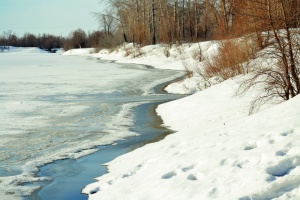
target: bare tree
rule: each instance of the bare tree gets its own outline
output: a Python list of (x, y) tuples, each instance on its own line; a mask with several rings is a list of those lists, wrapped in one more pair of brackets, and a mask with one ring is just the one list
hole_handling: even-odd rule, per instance
[(297, 22), (295, 22), (298, 18), (292, 10), (293, 10), (291, 6), (296, 4), (298, 0), (252, 0), (247, 3), (249, 9), (247, 9), (245, 13), (249, 19), (248, 23), (255, 23), (254, 27), (259, 32), (267, 30), (263, 35), (262, 38), (269, 41), (269, 46), (268, 51), (263, 51), (265, 54), (260, 56), (270, 58), (276, 61), (276, 65), (263, 66), (253, 71), (253, 76), (248, 80), (247, 80), (241, 85), (243, 89), (240, 91), (246, 91), (259, 83), (263, 89), (264, 87), (264, 93), (256, 100), (255, 100), (253, 105), (258, 105), (266, 100), (272, 99), (278, 97), (284, 100), (287, 100), (294, 97), (300, 93), (299, 70), (295, 62), (299, 59), (299, 51), (294, 40), (299, 37), (299, 31), (293, 27)]
[(152, 0), (152, 22), (153, 32), (152, 30), (153, 34), (152, 39), (152, 44), (156, 44), (156, 25), (155, 21), (156, 23), (155, 16), (155, 7), (154, 0)]
[(72, 32), (71, 31), (70, 38), (73, 48), (82, 48), (86, 47), (87, 41), (87, 39), (85, 31), (81, 29), (78, 29), (76, 30)]

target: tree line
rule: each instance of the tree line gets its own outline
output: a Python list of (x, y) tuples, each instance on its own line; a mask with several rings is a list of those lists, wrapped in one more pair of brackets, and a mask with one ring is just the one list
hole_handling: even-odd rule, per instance
[(6, 46), (27, 47), (38, 47), (42, 49), (50, 50), (54, 48), (60, 48), (63, 41), (63, 38), (49, 34), (45, 34), (35, 35), (30, 33), (26, 33), (21, 37), (19, 37), (11, 31), (7, 31), (1, 34), (0, 37), (0, 46)]
[[(142, 45), (160, 43), (189, 42), (203, 40), (226, 38), (245, 34), (256, 31), (270, 30), (270, 25), (264, 21), (269, 19), (267, 10), (270, 9), (279, 21), (284, 11), (287, 16), (288, 26), (297, 27), (299, 22), (299, 0), (106, 0), (110, 8), (106, 12), (98, 14), (98, 18), (105, 33), (114, 33), (116, 27), (118, 32), (123, 38), (124, 42), (133, 42)], [(285, 24), (277, 24), (277, 28), (284, 28)], [(271, 7), (267, 7), (270, 3)], [(282, 10), (282, 5), (285, 10)]]
[[(263, 58), (271, 58), (276, 60), (275, 65), (269, 66), (264, 66), (260, 65), (246, 71), (238, 68), (238, 73), (246, 73), (250, 71), (254, 72), (252, 77), (242, 84), (246, 90), (250, 88), (254, 85), (263, 83), (262, 87), (264, 91), (261, 97), (255, 102), (259, 102), (277, 97), (287, 100), (294, 97), (300, 93), (299, 67), (300, 63), (300, 33), (299, 29), (300, 17), (300, 0), (106, 0), (110, 8), (105, 12), (97, 15), (105, 34), (109, 34), (119, 38), (126, 42), (132, 42), (140, 46), (159, 43), (174, 44), (216, 39), (228, 39), (241, 36), (246, 37), (252, 37), (251, 40), (256, 42), (260, 49), (269, 48), (269, 50), (264, 52)], [(236, 46), (228, 42), (221, 48), (225, 49), (224, 54), (240, 48), (230, 48), (230, 46)], [(217, 72), (219, 68), (223, 67), (216, 62), (211, 64), (210, 68)], [(235, 71), (227, 67), (222, 72)], [(252, 51), (251, 46), (248, 46), (245, 52)], [(237, 65), (228, 67), (235, 68)], [(234, 58), (227, 58), (231, 60)]]
[(217, 39), (222, 39), (239, 36), (251, 33), (256, 33), (259, 38), (262, 31), (268, 31), (273, 28), (277, 30), (286, 27), (293, 28), (298, 27), (300, 19), (300, 0), (106, 0), (108, 7), (105, 12), (95, 14), (100, 24), (100, 30), (91, 33), (87, 33), (81, 29), (73, 30), (67, 37), (57, 36), (49, 34), (41, 34), (37, 35), (26, 33), (22, 37), (18, 37), (10, 31), (4, 32), (0, 37), (0, 45), (23, 46), (36, 46), (45, 49), (58, 48), (62, 47), (67, 50), (71, 48), (82, 48), (87, 47), (108, 48), (119, 45), (124, 42), (132, 42), (136, 44), (144, 45), (160, 43), (175, 43), (190, 42)]
[(103, 31), (95, 31), (90, 33), (86, 33), (83, 29), (78, 29), (71, 32), (67, 37), (57, 36), (50, 34), (40, 34), (36, 35), (31, 33), (26, 33), (20, 37), (16, 35), (13, 31), (7, 31), (3, 32), (0, 36), (0, 46), (4, 46), (27, 47), (36, 47), (50, 51), (55, 48), (64, 48), (64, 50), (67, 50), (75, 48), (86, 48), (91, 47), (98, 48), (102, 47), (103, 48), (109, 48), (113, 43), (114, 39), (112, 35), (107, 33)]
[[(230, 74), (254, 72), (252, 77), (242, 84), (246, 90), (257, 84), (263, 83), (264, 94), (257, 101), (279, 97), (285, 100), (292, 98), (300, 93), (299, 67), (300, 63), (300, 32), (299, 28), (300, 18), (300, 0), (106, 0), (108, 7), (106, 11), (101, 13), (95, 13), (100, 25), (100, 30), (91, 33), (87, 33), (81, 29), (74, 30), (67, 37), (63, 37), (46, 34), (38, 35), (29, 34), (19, 37), (9, 31), (0, 36), (0, 45), (23, 46), (35, 46), (45, 49), (64, 47), (64, 49), (92, 47), (101, 48), (111, 48), (126, 42), (131, 42), (140, 46), (159, 43), (172, 44), (177, 44), (216, 39), (228, 39), (241, 36), (246, 37), (252, 37), (250, 41), (255, 41), (260, 49), (269, 48), (262, 57), (276, 59), (276, 66), (262, 67), (258, 66), (254, 69), (248, 69), (244, 70), (243, 66), (238, 66), (239, 59), (233, 58), (235, 54), (245, 59), (252, 59), (255, 54), (248, 54), (253, 51), (252, 47), (246, 43), (242, 48), (230, 42), (226, 42), (222, 45), (220, 53), (214, 62), (209, 62), (207, 77), (222, 73)], [(223, 60), (234, 61), (232, 66), (222, 66)], [(201, 48), (199, 52), (201, 59)]]

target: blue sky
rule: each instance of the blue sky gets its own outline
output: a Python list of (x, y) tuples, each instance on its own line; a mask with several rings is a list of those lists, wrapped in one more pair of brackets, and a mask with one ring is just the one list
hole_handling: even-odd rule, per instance
[(31, 0), (0, 0), (0, 35), (5, 31), (11, 30), (20, 37), (25, 33), (32, 33), (36, 34), (43, 33), (48, 33), (58, 35), (67, 36), (72, 31), (78, 28), (81, 28), (86, 31), (90, 31), (97, 30), (99, 26), (97, 21), (92, 14), (94, 12), (100, 12), (105, 9), (105, 4), (103, 0)]

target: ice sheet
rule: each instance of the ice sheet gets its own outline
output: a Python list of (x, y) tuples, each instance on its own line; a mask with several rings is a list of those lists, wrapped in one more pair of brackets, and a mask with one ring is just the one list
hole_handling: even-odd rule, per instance
[(25, 182), (38, 182), (41, 178), (34, 178), (37, 167), (55, 160), (67, 158), (77, 158), (93, 151), (89, 149), (94, 146), (106, 144), (129, 136), (136, 135), (128, 130), (132, 122), (131, 110), (132, 106), (158, 98), (164, 98), (153, 94), (150, 89), (153, 85), (153, 79), (158, 84), (182, 75), (182, 73), (151, 69), (143, 66), (125, 65), (101, 62), (100, 60), (83, 57), (65, 56), (54, 54), (41, 53), (35, 49), (22, 48), (0, 54), (0, 134), (1, 138), (0, 145), (0, 196), (6, 196), (15, 200), (21, 195), (28, 195), (39, 185), (29, 186), (18, 186)]

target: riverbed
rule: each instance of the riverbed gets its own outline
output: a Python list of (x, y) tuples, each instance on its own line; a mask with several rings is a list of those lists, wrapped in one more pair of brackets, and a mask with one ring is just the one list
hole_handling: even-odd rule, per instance
[[(85, 57), (64, 56), (41, 52), (35, 49), (28, 51), (13, 49), (12, 52), (0, 54), (0, 106), (1, 112), (0, 133), (1, 137), (0, 146), (0, 166), (1, 196), (6, 196), (11, 199), (29, 198), (46, 199), (54, 192), (48, 185), (58, 184), (61, 191), (57, 190), (57, 194), (68, 190), (60, 187), (59, 185), (67, 185), (60, 176), (77, 177), (83, 186), (94, 180), (91, 179), (106, 172), (105, 168), (100, 165), (128, 151), (138, 145), (165, 132), (159, 128), (153, 126), (153, 113), (149, 115), (150, 111), (156, 104), (178, 98), (180, 96), (158, 93), (152, 88), (165, 82), (182, 76), (182, 72), (167, 70), (159, 70), (140, 65), (118, 64)], [(96, 167), (99, 166), (99, 172), (93, 173)], [(43, 185), (44, 189), (36, 193)], [(87, 182), (83, 181), (82, 177), (86, 177)], [(70, 189), (76, 189), (71, 184)], [(139, 121), (142, 117), (146, 120)]]

